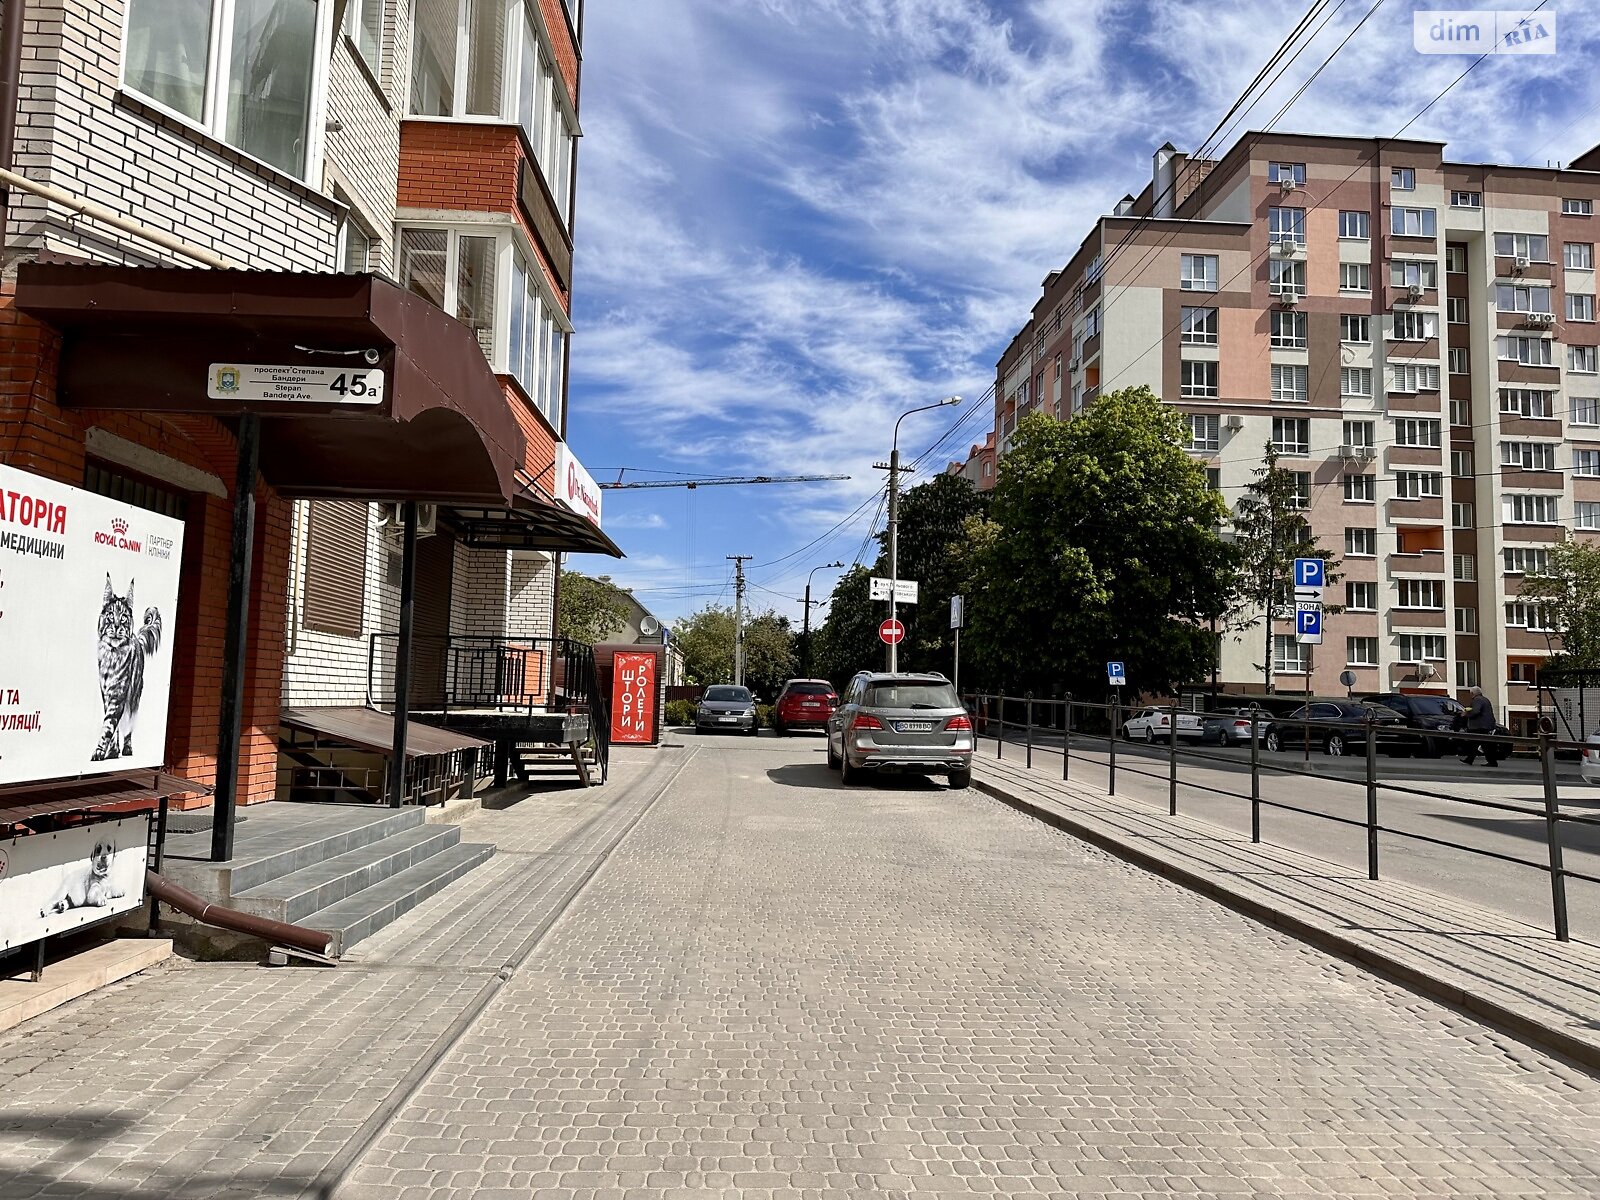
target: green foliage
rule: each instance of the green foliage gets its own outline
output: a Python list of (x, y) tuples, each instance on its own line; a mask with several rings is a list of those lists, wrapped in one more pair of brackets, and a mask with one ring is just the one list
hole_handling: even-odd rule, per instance
[(682, 699), (667, 702), (664, 709), (664, 723), (671, 726), (686, 726), (694, 724), (697, 706), (693, 700)]
[[(899, 652), (899, 664), (905, 670), (936, 671), (950, 677), (954, 668), (953, 637), (949, 621), (949, 597), (960, 593), (969, 573), (968, 522), (982, 519), (989, 511), (989, 497), (960, 476), (940, 475), (906, 493), (899, 504), (898, 577), (919, 581), (919, 604), (899, 607), (898, 615), (908, 630)], [(876, 642), (876, 623), (872, 632)]]
[(1143, 387), (1106, 394), (1067, 424), (1036, 412), (1023, 420), (1001, 465), (990, 508), (992, 524), (967, 527), (968, 550), (956, 572), (980, 566), (984, 586), (969, 596), (969, 624), (962, 651), (972, 650), (981, 676), (962, 671), (970, 679), (1048, 695), (1060, 687), (1086, 697), (1105, 691), (1105, 661), (1118, 658), (1127, 664), (1130, 694), (1165, 691), (1210, 674), (1214, 642), (1207, 625), (1226, 611), (1237, 556), (1218, 532), (1228, 513), (1219, 496), (1207, 489), (1203, 469), (1185, 451), (1183, 418)]
[(621, 590), (606, 577), (595, 579), (574, 571), (563, 570), (560, 580), (560, 595), (556, 635), (590, 645), (599, 644), (625, 628), (631, 607)]
[(814, 631), (812, 675), (829, 680), (839, 689), (859, 670), (876, 668), (884, 663), (884, 648), (877, 635), (878, 626), (883, 617), (877, 613), (884, 605), (869, 600), (870, 578), (874, 571), (869, 566), (857, 566), (846, 572), (834, 588), (826, 621)]
[(775, 706), (768, 704), (758, 704), (756, 714), (757, 728), (775, 728), (773, 721)]
[(1547, 669), (1600, 669), (1600, 546), (1570, 537), (1549, 549), (1549, 565), (1546, 573), (1524, 577), (1519, 600), (1544, 606), (1560, 639), (1561, 649), (1548, 663)]
[[(711, 605), (675, 625), (672, 638), (684, 652), (686, 678), (691, 683), (703, 685), (732, 682), (735, 623), (732, 607)], [(797, 662), (795, 638), (788, 618), (770, 610), (745, 618), (745, 681), (755, 694), (766, 699), (772, 699), (785, 680), (793, 676)]]

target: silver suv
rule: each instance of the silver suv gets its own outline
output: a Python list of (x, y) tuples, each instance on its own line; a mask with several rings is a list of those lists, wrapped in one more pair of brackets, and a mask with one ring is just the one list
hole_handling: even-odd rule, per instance
[(861, 672), (852, 679), (827, 725), (827, 755), (829, 767), (841, 770), (846, 786), (859, 782), (866, 771), (892, 771), (944, 775), (954, 789), (970, 786), (974, 735), (970, 716), (961, 704), (952, 685), (942, 675), (902, 673), (893, 674)]

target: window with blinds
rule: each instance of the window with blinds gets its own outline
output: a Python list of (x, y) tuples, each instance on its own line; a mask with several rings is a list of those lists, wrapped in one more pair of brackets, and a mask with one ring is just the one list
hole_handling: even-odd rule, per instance
[(367, 504), (344, 501), (318, 501), (309, 503), (305, 570), (301, 623), (305, 629), (352, 637), (362, 634), (369, 523)]

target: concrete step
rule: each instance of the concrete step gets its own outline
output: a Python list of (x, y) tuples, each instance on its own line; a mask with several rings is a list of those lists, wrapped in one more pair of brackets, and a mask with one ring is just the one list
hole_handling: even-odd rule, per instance
[(246, 912), (298, 924), (310, 913), (325, 909), (460, 843), (460, 829), (454, 825), (425, 823), (305, 867), (233, 895), (233, 906)]
[(495, 847), (487, 844), (459, 843), (348, 897), (328, 907), (309, 914), (299, 923), (312, 928), (333, 933), (335, 941), (331, 952), (336, 955), (344, 954), (354, 945), (400, 917), (417, 905), (492, 856)]

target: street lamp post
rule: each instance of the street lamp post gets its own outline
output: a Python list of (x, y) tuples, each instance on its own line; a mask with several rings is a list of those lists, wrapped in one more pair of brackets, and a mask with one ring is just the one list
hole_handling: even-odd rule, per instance
[[(951, 396), (935, 403), (917, 407), (902, 413), (895, 423), (889, 463), (889, 480), (887, 529), (889, 542), (890, 574), (889, 618), (892, 623), (896, 619), (898, 573), (897, 540), (899, 485), (899, 469), (898, 434), (901, 421), (912, 414), (962, 402), (960, 396)], [(888, 647), (888, 668), (891, 673), (898, 671), (898, 642), (891, 641)]]
[(817, 569), (841, 568), (845, 565), (840, 559), (833, 562), (813, 567), (808, 574), (803, 603), (803, 642), (802, 675), (809, 677), (812, 659), (811, 650), (810, 612), (813, 602), (811, 598), (812, 579)]

